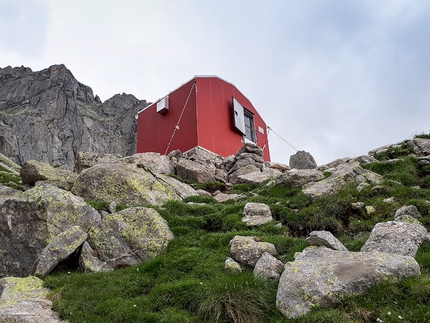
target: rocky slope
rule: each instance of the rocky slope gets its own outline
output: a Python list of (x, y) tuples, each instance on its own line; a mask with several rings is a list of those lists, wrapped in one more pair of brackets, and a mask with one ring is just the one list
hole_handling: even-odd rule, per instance
[(54, 166), (67, 165), (73, 165), (78, 151), (85, 151), (129, 155), (135, 153), (135, 140), (137, 121), (135, 117), (136, 113), (147, 105), (146, 100), (139, 100), (132, 95), (124, 94), (118, 94), (103, 102), (93, 92), (91, 88), (77, 81), (69, 70), (63, 65), (54, 65), (41, 71), (33, 72), (30, 68), (22, 67), (10, 67), (0, 68), (0, 152), (19, 164), (23, 164), (27, 160), (34, 159), (46, 162)]

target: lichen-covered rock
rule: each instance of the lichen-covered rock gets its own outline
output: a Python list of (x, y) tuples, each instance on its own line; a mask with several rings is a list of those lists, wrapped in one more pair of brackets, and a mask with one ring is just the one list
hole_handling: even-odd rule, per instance
[(361, 249), (362, 252), (384, 252), (393, 254), (397, 254), (414, 257), (419, 247), (424, 241), (427, 235), (427, 231), (424, 226), (419, 224), (391, 221), (387, 221), (389, 222), (377, 223), (373, 229), (368, 239)]
[(84, 198), (99, 201), (110, 202), (114, 200), (117, 204), (128, 205), (140, 205), (145, 204), (160, 205), (171, 199), (180, 199), (180, 196), (174, 188), (166, 182), (175, 182), (174, 179), (167, 178), (162, 175), (156, 176), (152, 173), (140, 168), (133, 164), (120, 164), (103, 164), (92, 167), (81, 172), (72, 189), (73, 193)]
[(264, 224), (273, 220), (271, 211), (269, 206), (265, 204), (261, 203), (252, 203), (250, 202), (245, 205), (243, 210), (244, 216), (241, 221), (245, 222), (248, 226), (258, 226)]
[(227, 271), (232, 272), (241, 272), (242, 270), (240, 264), (233, 259), (229, 257), (228, 257), (225, 262), (225, 267), (224, 267)]
[(214, 181), (215, 169), (211, 169), (211, 168), (197, 162), (183, 158), (176, 164), (176, 169), (177, 175), (183, 179), (196, 181), (202, 183)]
[(292, 188), (299, 188), (308, 183), (314, 182), (322, 180), (324, 176), (322, 172), (315, 169), (293, 169), (284, 173), (276, 179), (275, 184), (276, 186)]
[(255, 266), (253, 271), (254, 275), (269, 280), (278, 281), (282, 272), (284, 269), (284, 264), (269, 253), (268, 252), (264, 252), (260, 259), (257, 262)]
[(89, 233), (88, 241), (93, 249), (97, 250), (100, 260), (108, 263), (108, 265), (115, 267), (133, 265), (152, 258), (161, 253), (167, 246), (169, 241), (173, 239), (173, 233), (170, 231), (167, 223), (155, 209), (140, 207), (132, 207), (116, 213), (107, 215), (98, 226), (93, 228)]
[(257, 262), (265, 251), (274, 256), (276, 255), (276, 249), (274, 245), (270, 243), (266, 242), (256, 241), (255, 237), (243, 236), (236, 236), (230, 241), (231, 249), (231, 253), (234, 259), (240, 263), (250, 266), (254, 267)]
[(422, 138), (414, 138), (413, 141), (413, 145), (414, 145), (413, 149), (415, 154), (418, 156), (429, 156), (430, 154), (430, 139)]
[(0, 166), (1, 166), (7, 170), (9, 172), (15, 175), (19, 175), (20, 173), (21, 166), (20, 166), (4, 155), (0, 153)]
[(79, 174), (84, 170), (97, 165), (104, 164), (109, 164), (120, 163), (121, 156), (119, 155), (110, 154), (93, 152), (78, 152), (75, 162), (74, 167), (75, 172)]
[(358, 162), (351, 162), (338, 165), (334, 170), (332, 174), (327, 178), (319, 181), (306, 184), (303, 187), (303, 193), (315, 200), (325, 196), (333, 194), (349, 183), (357, 183), (357, 184), (368, 181), (372, 183), (379, 184), (382, 180), (382, 176), (365, 169), (361, 168)]
[(79, 258), (80, 268), (82, 268), (85, 273), (98, 272), (109, 272), (114, 270), (114, 268), (110, 266), (105, 262), (100, 261), (97, 257), (98, 251), (91, 248), (88, 242), (84, 242), (82, 246), (82, 250)]
[(43, 287), (43, 281), (35, 277), (31, 276), (26, 278), (8, 277), (0, 279), (0, 291), (2, 291), (0, 298), (0, 322), (9, 323), (55, 323), (68, 322), (60, 320), (57, 314), (51, 310), (52, 306), (52, 302), (48, 298), (49, 290)]
[(276, 297), (276, 307), (288, 318), (295, 318), (305, 315), (312, 307), (317, 305), (330, 306), (339, 302), (346, 297), (363, 293), (376, 283), (383, 280), (415, 276), (420, 275), (420, 267), (413, 257), (377, 252), (345, 252), (332, 250), (324, 247), (308, 247), (301, 253), (297, 255), (295, 261), (285, 264), (285, 269), (281, 276)]
[(53, 270), (57, 264), (64, 260), (75, 252), (85, 241), (88, 235), (77, 226), (73, 226), (54, 237), (51, 241), (43, 250), (38, 257), (33, 267), (34, 269), (33, 275), (40, 278), (43, 278)]
[(66, 169), (59, 168), (55, 168), (48, 164), (44, 162), (40, 162), (35, 160), (30, 160), (25, 162), (22, 166), (20, 171), (20, 175), (22, 179), (22, 184), (28, 184), (33, 186), (37, 181), (47, 181), (52, 184), (58, 187), (66, 190), (70, 190), (74, 183), (78, 175)]
[(41, 185), (26, 191), (19, 197), (11, 197), (0, 206), (0, 218), (4, 219), (0, 224), (0, 277), (9, 276), (23, 277), (28, 276), (38, 255), (56, 235), (74, 226), (78, 226), (85, 232), (101, 221), (100, 214), (90, 206), (85, 203), (83, 199), (57, 187), (47, 184)]
[(138, 153), (131, 156), (125, 157), (121, 159), (122, 162), (135, 164), (138, 165), (142, 165), (145, 167), (158, 174), (163, 174), (167, 175), (175, 173), (175, 166), (171, 160), (166, 156), (159, 153), (151, 152), (145, 153)]
[(335, 237), (334, 237), (332, 233), (328, 231), (312, 231), (309, 236), (306, 240), (309, 246), (324, 246), (331, 249), (341, 251), (348, 251), (346, 247)]
[(397, 210), (396, 211), (394, 217), (396, 218), (403, 215), (409, 215), (415, 218), (421, 217), (421, 215), (416, 206), (412, 205), (406, 205), (408, 206), (403, 206)]
[[(256, 161), (255, 158), (247, 157), (241, 158), (237, 158), (236, 156), (236, 161), (232, 168), (229, 170), (229, 174), (231, 174), (240, 169), (246, 166), (251, 165), (255, 166), (260, 172), (263, 168), (263, 164), (264, 165), (263, 161)], [(258, 155), (255, 156), (259, 157)]]

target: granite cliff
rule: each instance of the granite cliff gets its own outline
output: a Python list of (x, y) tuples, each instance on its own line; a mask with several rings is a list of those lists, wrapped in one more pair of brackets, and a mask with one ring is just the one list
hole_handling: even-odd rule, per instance
[(10, 67), (0, 68), (0, 152), (19, 164), (23, 164), (27, 160), (34, 159), (46, 162), (54, 166), (67, 165), (73, 165), (78, 151), (84, 151), (125, 155), (133, 154), (135, 150), (137, 120), (135, 118), (136, 113), (147, 105), (146, 100), (139, 100), (131, 94), (117, 94), (103, 102), (93, 92), (91, 88), (77, 81), (71, 72), (63, 65), (54, 65), (46, 69), (34, 72), (28, 67)]

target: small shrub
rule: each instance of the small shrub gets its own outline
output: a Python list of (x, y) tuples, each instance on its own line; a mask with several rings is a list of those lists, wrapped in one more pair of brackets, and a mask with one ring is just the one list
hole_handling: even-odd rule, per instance
[(192, 202), (195, 203), (219, 203), (211, 196), (202, 195), (199, 195), (195, 196), (190, 196), (184, 199), (183, 200), (184, 203)]

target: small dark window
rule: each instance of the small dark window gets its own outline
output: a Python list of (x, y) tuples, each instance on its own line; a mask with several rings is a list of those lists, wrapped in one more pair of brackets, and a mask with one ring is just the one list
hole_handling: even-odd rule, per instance
[(244, 108), (245, 134), (245, 138), (253, 142), (256, 142), (255, 137), (254, 119), (252, 113), (245, 109)]

